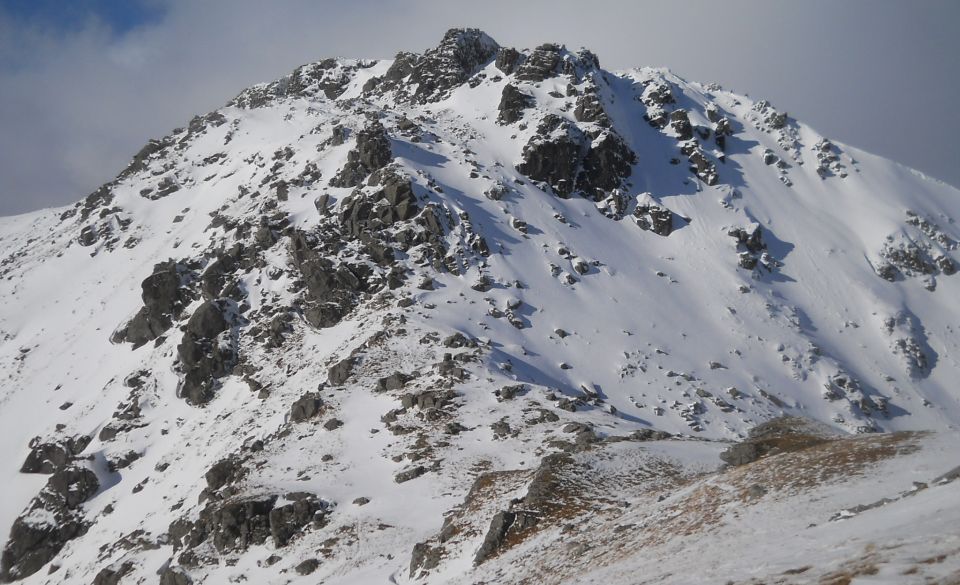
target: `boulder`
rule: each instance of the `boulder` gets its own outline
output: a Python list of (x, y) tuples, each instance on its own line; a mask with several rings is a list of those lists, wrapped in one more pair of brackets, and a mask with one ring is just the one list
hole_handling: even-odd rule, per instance
[(323, 405), (323, 401), (318, 393), (311, 392), (304, 395), (293, 403), (290, 410), (290, 422), (302, 422), (310, 419), (316, 416), (321, 412)]
[(497, 122), (502, 125), (506, 125), (511, 124), (521, 119), (525, 110), (533, 106), (535, 102), (533, 96), (524, 93), (511, 84), (506, 84), (503, 89), (500, 102), (498, 107), (499, 113)]

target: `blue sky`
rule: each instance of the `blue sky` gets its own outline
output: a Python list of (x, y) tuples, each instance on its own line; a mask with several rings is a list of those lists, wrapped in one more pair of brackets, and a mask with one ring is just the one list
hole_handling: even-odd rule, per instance
[(720, 83), (729, 89), (767, 100), (830, 137), (898, 161), (960, 187), (960, 58), (960, 0), (675, 0), (591, 0), (487, 0), (483, 2), (448, 0), (126, 0), (0, 0), (0, 216), (71, 203), (113, 177), (148, 138), (163, 136), (192, 117), (219, 107), (248, 85), (280, 77), (300, 64), (331, 56), (389, 58), (400, 50), (421, 51), (437, 43), (446, 29), (456, 26), (481, 27), (503, 45), (527, 47), (550, 41), (594, 50), (605, 67), (665, 66), (689, 80)]
[(160, 1), (139, 0), (2, 0), (0, 7), (9, 17), (22, 25), (42, 27), (62, 31), (75, 30), (87, 25), (91, 18), (98, 19), (119, 35), (139, 26), (146, 26), (160, 21), (164, 13), (164, 7)]

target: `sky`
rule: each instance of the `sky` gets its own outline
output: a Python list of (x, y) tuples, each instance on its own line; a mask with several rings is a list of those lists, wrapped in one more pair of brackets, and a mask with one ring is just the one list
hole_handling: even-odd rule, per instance
[(341, 1), (287, 0), (0, 0), (0, 216), (73, 203), (116, 175), (148, 139), (165, 135), (194, 116), (219, 108), (248, 85), (279, 78), (298, 65), (327, 57), (390, 58), (400, 50), (419, 52), (437, 44), (448, 27), (480, 27), (503, 45), (528, 48), (547, 41), (592, 49), (607, 70), (660, 65), (689, 80), (720, 83), (724, 88), (767, 100), (831, 138), (900, 162), (960, 187), (960, 43), (960, 0), (699, 0), (552, 1), (365, 0)]

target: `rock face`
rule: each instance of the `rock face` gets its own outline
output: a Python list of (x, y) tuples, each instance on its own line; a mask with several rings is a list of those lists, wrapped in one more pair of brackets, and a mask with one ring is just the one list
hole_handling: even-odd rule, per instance
[(642, 229), (651, 231), (656, 234), (664, 237), (668, 236), (673, 232), (675, 225), (673, 212), (665, 207), (655, 203), (649, 199), (645, 199), (637, 205), (633, 214), (638, 226)]
[(323, 526), (330, 505), (312, 494), (299, 492), (286, 495), (282, 500), (278, 496), (254, 497), (212, 501), (201, 511), (197, 521), (182, 519), (170, 524), (169, 532), (175, 551), (181, 551), (178, 562), (187, 566), (194, 566), (203, 563), (202, 545), (209, 545), (220, 554), (235, 551), (242, 551), (251, 546), (263, 544), (270, 538), (276, 548), (283, 547), (310, 525)]
[(84, 467), (70, 466), (53, 473), (45, 486), (13, 524), (6, 544), (0, 557), (0, 582), (18, 580), (35, 573), (56, 556), (67, 542), (84, 534), (88, 526), (78, 508), (96, 494), (100, 487), (96, 474)]
[(415, 102), (422, 103), (437, 101), (446, 97), (451, 90), (468, 80), (479, 68), (487, 63), (497, 55), (499, 45), (490, 37), (478, 29), (451, 29), (446, 33), (438, 46), (426, 52), (413, 68), (409, 83), (417, 85), (412, 97)]
[(503, 90), (501, 100), (498, 107), (499, 112), (498, 123), (505, 125), (514, 123), (522, 118), (524, 110), (532, 107), (535, 101), (533, 97), (522, 92), (511, 84), (506, 84)]
[(213, 397), (220, 378), (230, 373), (238, 358), (237, 342), (232, 333), (231, 324), (237, 319), (236, 310), (231, 301), (220, 300), (216, 301), (206, 301), (197, 308), (187, 323), (183, 338), (177, 349), (184, 375), (179, 394), (190, 404), (201, 405), (210, 401)]
[(330, 182), (331, 187), (355, 187), (359, 185), (372, 173), (386, 166), (392, 159), (392, 152), (389, 139), (385, 129), (379, 121), (375, 121), (357, 133), (356, 142), (356, 147), (349, 152), (346, 164)]
[(534, 180), (547, 183), (558, 196), (565, 197), (578, 190), (585, 195), (598, 201), (604, 198), (607, 192), (620, 186), (623, 180), (630, 176), (636, 156), (617, 133), (606, 129), (591, 137), (575, 124), (554, 114), (547, 114), (540, 123), (536, 134), (532, 136), (523, 149), (523, 159), (516, 169)]
[(522, 81), (541, 82), (554, 75), (561, 60), (561, 49), (560, 45), (547, 43), (537, 47), (522, 64), (516, 74), (516, 78)]
[(51, 474), (66, 467), (84, 450), (91, 440), (89, 436), (81, 435), (76, 437), (54, 442), (42, 442), (40, 437), (35, 437), (30, 444), (30, 452), (20, 468), (20, 473), (34, 473)]
[(585, 139), (581, 131), (570, 122), (553, 114), (548, 114), (541, 122), (536, 133), (523, 148), (523, 161), (517, 166), (517, 170), (534, 180), (546, 182), (559, 196), (568, 196), (573, 192)]
[(132, 320), (115, 333), (112, 340), (116, 343), (129, 342), (136, 348), (159, 337), (171, 327), (174, 319), (179, 317), (183, 309), (192, 299), (192, 294), (185, 284), (192, 278), (190, 270), (184, 265), (171, 260), (157, 264), (154, 268), (153, 273), (141, 283), (142, 291), (141, 295), (144, 305)]

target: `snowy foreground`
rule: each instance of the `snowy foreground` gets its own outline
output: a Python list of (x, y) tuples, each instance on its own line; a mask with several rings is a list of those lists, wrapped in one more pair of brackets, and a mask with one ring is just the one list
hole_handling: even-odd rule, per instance
[(305, 66), (279, 81), (250, 88), (225, 106), (146, 146), (119, 176), (74, 206), (0, 220), (0, 421), (2, 581), (88, 584), (365, 583), (960, 583), (960, 255), (960, 191), (881, 158), (830, 141), (773, 106), (655, 69), (606, 72), (591, 53), (548, 44), (525, 52), (503, 48), (478, 30), (454, 30), (424, 56), (401, 52), (393, 61), (326, 60)]

